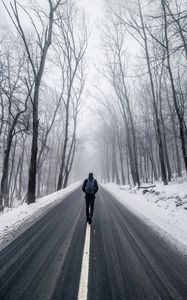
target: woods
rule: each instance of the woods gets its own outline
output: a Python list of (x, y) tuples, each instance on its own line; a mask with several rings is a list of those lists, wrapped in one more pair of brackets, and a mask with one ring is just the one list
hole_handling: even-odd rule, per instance
[[(24, 6), (17, 1), (12, 1), (9, 5), (4, 2), (4, 6), (13, 26), (12, 31), (2, 30), (1, 43), (1, 78), (0, 82), (1, 100), (1, 147), (2, 171), (0, 199), (1, 210), (5, 207), (11, 206), (14, 198), (20, 201), (25, 201), (29, 204), (35, 202), (35, 198), (66, 186), (72, 166), (76, 147), (76, 132), (82, 92), (84, 87), (85, 75), (84, 57), (87, 44), (87, 32), (85, 16), (78, 9), (74, 1), (57, 1), (47, 0), (42, 7), (36, 2), (29, 6)], [(58, 186), (56, 178), (52, 174), (56, 171), (59, 175)], [(60, 133), (60, 139), (57, 138)]]
[[(110, 86), (109, 90), (96, 89), (94, 95), (96, 99), (100, 98), (100, 108), (103, 113), (107, 111), (108, 120), (107, 124), (100, 118), (100, 125), (108, 131), (110, 136), (107, 140), (102, 137), (99, 144), (102, 151), (106, 142), (108, 151), (105, 157), (104, 180), (119, 182), (118, 172), (121, 168), (120, 183), (128, 182), (140, 186), (141, 182), (152, 182), (161, 178), (166, 186), (173, 177), (181, 176), (187, 172), (186, 163), (187, 135), (186, 126), (187, 120), (186, 59), (187, 25), (186, 20), (187, 12), (185, 4), (180, 1), (154, 1), (144, 3), (138, 0), (128, 7), (122, 4), (108, 13), (103, 28), (104, 33), (101, 45), (103, 53), (102, 69), (100, 79), (104, 77), (104, 82)], [(113, 175), (113, 166), (108, 166), (108, 160), (113, 159), (113, 146), (117, 157), (115, 177)], [(116, 144), (116, 136), (121, 142)], [(128, 47), (128, 44), (132, 44), (134, 48)], [(116, 126), (113, 124), (121, 124)]]
[[(100, 23), (98, 23), (100, 37), (97, 49), (89, 43), (90, 34), (88, 21), (79, 1), (69, 0), (43, 0), (42, 6), (37, 0), (26, 5), (21, 1), (13, 0), (8, 4), (5, 0), (3, 6), (7, 18), (0, 23), (1, 32), (0, 37), (0, 160), (1, 164), (0, 209), (14, 205), (14, 201), (21, 203), (34, 203), (36, 198), (66, 187), (70, 181), (71, 175), (75, 175), (76, 180), (82, 178), (90, 167), (98, 171), (97, 177), (106, 182), (112, 181), (118, 184), (128, 184), (141, 187), (142, 183), (152, 183), (160, 179), (165, 186), (174, 178), (186, 175), (187, 167), (187, 8), (185, 3), (179, 0), (161, 0), (145, 1), (137, 0), (128, 5), (122, 4), (107, 7)], [(81, 126), (81, 120), (86, 119), (91, 111), (94, 126), (88, 119), (86, 125), (77, 133)], [(91, 55), (98, 56), (94, 68)], [(90, 73), (95, 73), (95, 79), (90, 79)]]

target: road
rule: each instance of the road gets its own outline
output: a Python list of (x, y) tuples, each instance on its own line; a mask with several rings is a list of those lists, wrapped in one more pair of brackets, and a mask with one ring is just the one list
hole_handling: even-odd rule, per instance
[[(187, 258), (179, 253), (151, 228), (146, 225), (143, 221), (118, 202), (108, 193), (100, 189), (96, 201), (93, 221), (91, 228), (87, 300), (130, 300), (187, 299)], [(50, 299), (59, 300), (76, 300), (78, 295), (86, 227), (85, 216), (85, 204), (81, 190), (76, 190), (37, 222), (13, 242), (0, 252), (0, 300), (46, 300)]]

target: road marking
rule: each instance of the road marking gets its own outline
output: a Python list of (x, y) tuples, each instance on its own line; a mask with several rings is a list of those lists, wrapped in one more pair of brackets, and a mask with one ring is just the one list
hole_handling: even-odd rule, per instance
[(90, 246), (90, 230), (91, 226), (87, 224), (85, 238), (83, 256), (82, 263), (80, 280), (79, 287), (78, 300), (87, 300), (88, 288), (88, 282), (89, 268), (89, 264)]

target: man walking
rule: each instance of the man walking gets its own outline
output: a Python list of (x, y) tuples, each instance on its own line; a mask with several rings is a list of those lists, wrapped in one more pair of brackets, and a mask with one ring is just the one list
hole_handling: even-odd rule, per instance
[(86, 213), (87, 221), (90, 225), (92, 221), (92, 219), (94, 208), (95, 194), (97, 193), (98, 189), (98, 185), (96, 179), (94, 179), (93, 174), (94, 173), (89, 173), (88, 178), (84, 180), (83, 184), (82, 189), (85, 194), (86, 204)]

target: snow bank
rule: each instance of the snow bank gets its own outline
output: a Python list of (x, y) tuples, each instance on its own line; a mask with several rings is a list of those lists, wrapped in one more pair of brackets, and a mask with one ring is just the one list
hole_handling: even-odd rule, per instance
[(146, 190), (150, 192), (146, 192), (144, 195), (142, 189), (138, 190), (137, 188), (129, 188), (129, 186), (119, 186), (113, 183), (102, 184), (102, 186), (107, 190), (120, 202), (142, 218), (151, 226), (161, 234), (174, 243), (181, 250), (187, 254), (187, 186), (187, 182), (180, 181), (182, 182), (177, 182), (169, 183), (167, 187), (160, 183), (156, 183), (156, 187)]
[(48, 195), (36, 200), (36, 203), (28, 205), (25, 203), (16, 208), (15, 208), (0, 216), (0, 250), (3, 248), (20, 234), (30, 227), (34, 223), (52, 207), (56, 205), (60, 202), (72, 192), (80, 186), (80, 182), (76, 182), (66, 188), (54, 193)]

